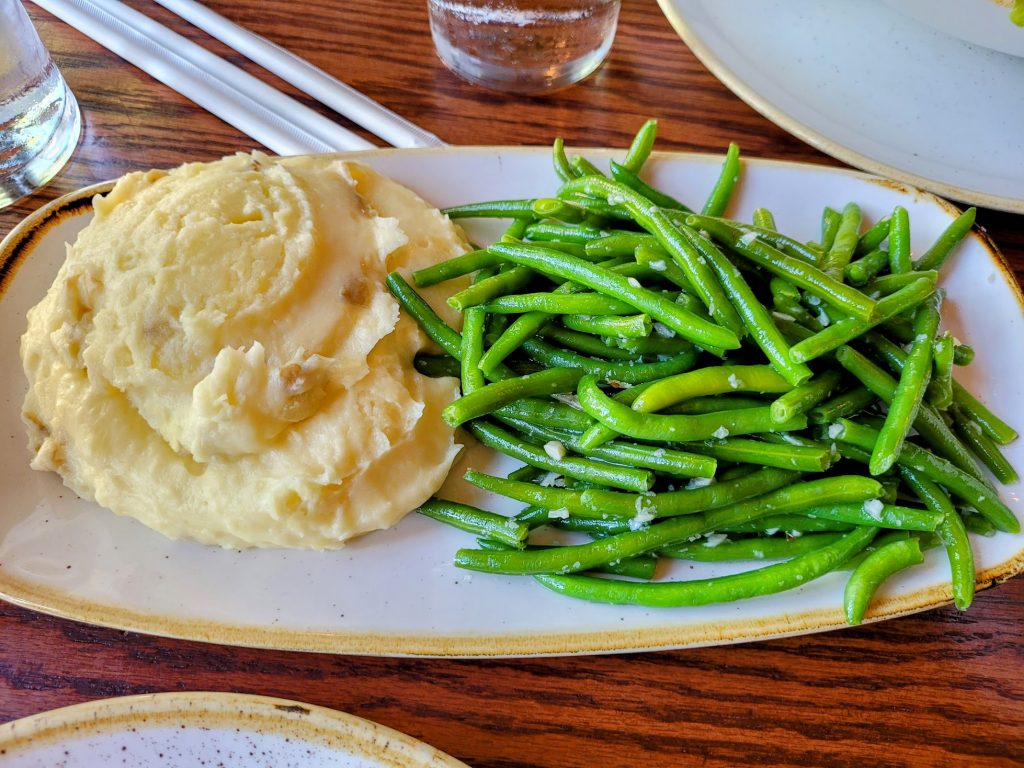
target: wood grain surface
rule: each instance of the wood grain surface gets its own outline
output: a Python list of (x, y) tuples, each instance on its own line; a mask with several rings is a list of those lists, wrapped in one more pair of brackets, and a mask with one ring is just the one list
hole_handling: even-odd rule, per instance
[[(186, 690), (236, 691), (286, 697), (343, 710), (406, 732), (479, 768), (619, 766), (1024, 766), (1024, 577), (982, 592), (966, 615), (950, 607), (858, 629), (737, 646), (631, 655), (517, 660), (386, 659), (237, 649), (137, 635), (60, 620), (0, 602), (0, 722), (87, 700), (135, 693)], [(432, 51), (424, 0), (215, 1), (208, 4), (235, 21), (292, 50), (453, 144), (548, 144), (558, 134), (576, 146), (623, 145), (646, 117), (658, 117), (661, 149), (719, 151), (736, 140), (747, 155), (839, 165), (770, 123), (721, 86), (676, 36), (653, 0), (626, 0), (614, 49), (604, 67), (582, 85), (544, 97), (505, 96), (465, 84), (443, 68)], [(0, 213), (0, 237), (29, 212), (65, 192), (133, 170), (211, 159), (254, 146), (252, 141), (30, 3), (30, 14), (82, 105), (85, 124), (83, 142), (66, 170), (43, 191)], [(1024, 217), (982, 210), (977, 219), (1000, 246), (1019, 278), (1024, 276)], [(130, 4), (255, 73), (260, 70), (149, 1), (133, 0)], [(260, 72), (269, 82), (296, 96), (291, 88)]]

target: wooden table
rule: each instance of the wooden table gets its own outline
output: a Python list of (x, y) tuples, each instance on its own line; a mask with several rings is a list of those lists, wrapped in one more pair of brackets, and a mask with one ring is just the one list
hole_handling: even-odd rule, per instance
[[(519, 660), (447, 660), (350, 657), (228, 648), (124, 633), (63, 620), (0, 604), (0, 721), (75, 703), (125, 694), (182, 690), (238, 691), (287, 697), (347, 711), (415, 736), (479, 768), (519, 766), (876, 766), (1007, 766), (1024, 764), (1024, 577), (981, 593), (966, 615), (950, 607), (858, 629), (737, 646), (631, 655)], [(240, 2), (212, 0), (209, 4), (229, 18), (283, 45), (454, 144), (548, 144), (556, 134), (575, 144), (623, 146), (645, 117), (660, 118), (660, 149), (721, 151), (734, 139), (746, 154), (832, 165), (838, 163), (780, 130), (734, 96), (700, 64), (670, 28), (653, 0), (627, 0), (616, 41), (606, 65), (583, 85), (541, 99), (504, 96), (466, 85), (444, 69), (432, 52), (423, 0), (331, 0)], [(247, 138), (29, 3), (29, 10), (84, 109), (84, 140), (65, 172), (44, 191), (0, 213), (0, 235), (47, 200), (86, 184), (133, 170), (210, 159), (254, 146)], [(1024, 274), (1024, 218), (983, 209), (977, 219), (995, 239), (1019, 275)], [(150, 2), (132, 4), (242, 65), (246, 62)]]

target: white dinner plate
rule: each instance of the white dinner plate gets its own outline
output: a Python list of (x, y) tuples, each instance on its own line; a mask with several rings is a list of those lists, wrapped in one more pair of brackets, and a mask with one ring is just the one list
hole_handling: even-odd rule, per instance
[(679, 35), (708, 69), (745, 102), (785, 130), (823, 151), (863, 170), (893, 178), (952, 199), (1002, 210), (1024, 213), (1024, 59), (975, 45), (933, 29), (877, 0), (658, 0)]
[(136, 768), (192, 768), (196, 766), (230, 766), (240, 768), (465, 768), (465, 764), (398, 731), (342, 712), (285, 699), (231, 693), (175, 692), (105, 699), (53, 710), (0, 725), (0, 753), (5, 768), (108, 768), (113, 765), (127, 765)]
[[(137, 523), (75, 498), (55, 475), (31, 471), (19, 412), (26, 386), (17, 355), (26, 311), (42, 297), (64, 257), (65, 246), (90, 219), (90, 193), (85, 191), (57, 201), (30, 217), (8, 237), (0, 252), (4, 292), (0, 304), (0, 433), (4, 441), (0, 468), (0, 594), (14, 602), (54, 614), (125, 629), (229, 644), (381, 655), (469, 656), (592, 653), (714, 644), (833, 629), (844, 625), (841, 603), (845, 574), (834, 573), (792, 592), (731, 604), (672, 610), (598, 605), (556, 596), (527, 577), (505, 577), (458, 570), (451, 563), (456, 549), (473, 544), (471, 536), (416, 515), (334, 552), (266, 550), (235, 551), (167, 539)], [(947, 267), (947, 322), (957, 336), (977, 349), (977, 361), (961, 373), (965, 383), (1013, 424), (1024, 425), (1024, 322), (1019, 291), (990, 245), (975, 233)], [(771, 208), (781, 229), (810, 240), (817, 234), (822, 206), (858, 201), (868, 219), (877, 220), (899, 203), (909, 208), (915, 249), (922, 252), (957, 212), (934, 196), (852, 171), (754, 160), (747, 162), (731, 214), (748, 217), (758, 205)], [(546, 148), (461, 148), (411, 151), (384, 150), (357, 155), (439, 206), (497, 198), (538, 196), (554, 190), (557, 184)], [(950, 601), (945, 552), (932, 550), (924, 564), (886, 585), (870, 615), (877, 619), (925, 609)], [(702, 201), (718, 175), (721, 159), (711, 155), (655, 155), (647, 169), (653, 182), (684, 200)], [(1024, 567), (1024, 535), (974, 538), (980, 585), (1007, 578)], [(516, 508), (471, 491), (460, 478), (468, 467), (501, 471), (491, 453), (479, 447), (461, 456), (443, 493), (504, 512)], [(679, 564), (671, 575), (684, 578), (729, 572), (747, 566)], [(1016, 485), (1003, 494), (1019, 515), (1023, 508)], [(486, 242), (496, 229), (469, 227), (471, 238)], [(1024, 450), (1011, 444), (1009, 458), (1024, 468)], [(599, 164), (609, 153), (587, 152)]]

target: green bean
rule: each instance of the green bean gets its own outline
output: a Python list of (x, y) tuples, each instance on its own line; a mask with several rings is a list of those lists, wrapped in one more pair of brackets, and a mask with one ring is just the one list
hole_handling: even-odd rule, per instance
[[(481, 359), (480, 366), (486, 375), (490, 376), (506, 358), (520, 347), (522, 343), (536, 334), (545, 324), (551, 316), (550, 312), (532, 311), (518, 317), (513, 323), (504, 330), (498, 339), (494, 340)], [(570, 281), (558, 286), (552, 293), (559, 295), (570, 295), (584, 290), (584, 288)], [(615, 262), (613, 260), (602, 262), (603, 267)]]
[(894, 293), (921, 278), (925, 278), (937, 284), (939, 275), (937, 271), (927, 271), (913, 272), (909, 271), (904, 273), (883, 275), (873, 279), (863, 287), (870, 295), (884, 296)]
[(649, 157), (653, 147), (657, 131), (657, 120), (651, 119), (644, 123), (634, 136), (623, 160), (622, 167), (628, 170), (634, 174), (638, 174)]
[(706, 441), (699, 443), (685, 443), (688, 449), (711, 456), (719, 460), (754, 464), (808, 472), (822, 472), (831, 465), (831, 454), (827, 449), (823, 448), (761, 442), (742, 438), (728, 438), (720, 441)]
[(792, 360), (789, 346), (777, 327), (771, 315), (759, 301), (738, 269), (708, 240), (692, 229), (684, 226), (681, 230), (702, 257), (710, 264), (748, 333), (781, 376), (792, 386), (801, 384), (813, 375), (809, 367)]
[(451, 356), (457, 359), (461, 358), (461, 335), (446, 324), (429, 305), (405, 280), (398, 272), (391, 272), (386, 279), (389, 290), (402, 307), (416, 321), (427, 336)]
[(418, 287), (427, 287), (489, 267), (499, 264), (501, 259), (485, 250), (473, 250), (458, 256), (454, 257), (413, 272), (412, 277)]
[[(648, 527), (611, 537), (600, 542), (553, 549), (539, 557), (534, 553), (508, 551), (495, 558), (484, 557), (477, 551), (461, 549), (456, 556), (456, 566), (503, 573), (565, 573), (586, 570), (587, 566), (633, 556), (684, 540), (698, 534), (750, 521), (776, 511), (803, 508), (818, 498), (862, 498), (882, 492), (877, 482), (861, 477), (838, 477), (810, 481), (778, 490), (715, 510), (662, 521)], [(642, 516), (638, 509), (635, 519), (650, 520), (650, 515)]]
[(482, 420), (475, 420), (468, 424), (469, 431), (484, 445), (536, 467), (560, 474), (603, 485), (639, 492), (647, 491), (653, 485), (653, 475), (650, 471), (629, 467), (616, 466), (583, 458), (567, 456), (559, 460), (553, 459), (542, 449), (522, 441), (496, 425)]
[[(907, 441), (901, 450), (898, 460), (900, 464), (920, 472), (929, 479), (942, 485), (991, 521), (999, 530), (1015, 533), (1019, 532), (1020, 525), (1013, 512), (999, 499), (998, 495), (992, 488), (948, 461)], [(835, 423), (839, 425), (835, 438), (841, 441), (852, 444), (864, 450), (871, 450), (877, 439), (877, 431), (841, 418)]]
[(811, 337), (794, 345), (791, 350), (791, 357), (795, 360), (806, 362), (817, 358), (864, 334), (882, 322), (915, 306), (934, 293), (935, 283), (923, 277), (877, 302), (877, 314), (874, 320), (865, 321), (852, 317), (846, 317), (817, 333)]
[(634, 604), (655, 607), (674, 607), (703, 605), (777, 593), (800, 586), (840, 566), (867, 545), (878, 531), (873, 528), (858, 528), (832, 543), (784, 562), (733, 575), (690, 581), (649, 583), (624, 581), (585, 576), (542, 574), (534, 577), (541, 584), (558, 593), (584, 600), (617, 604)]
[(519, 419), (502, 418), (503, 422), (515, 428), (528, 437), (540, 441), (557, 441), (570, 451), (609, 462), (655, 470), (676, 477), (690, 478), (695, 477), (712, 478), (717, 468), (717, 462), (714, 458), (664, 447), (620, 441), (612, 441), (590, 449), (583, 447), (576, 435)]
[(634, 172), (613, 160), (610, 164), (611, 175), (613, 179), (627, 186), (642, 195), (661, 208), (677, 210), (688, 213), (692, 210), (671, 196), (664, 193), (649, 185)]
[(625, 361), (609, 362), (577, 354), (568, 350), (561, 349), (538, 339), (531, 339), (523, 343), (522, 348), (535, 360), (547, 366), (576, 368), (610, 381), (615, 381), (627, 384), (638, 384), (676, 374), (692, 368), (698, 356), (696, 349), (680, 353), (666, 360), (647, 363), (640, 363)]
[(451, 377), (460, 378), (461, 372), (459, 361), (448, 355), (434, 355), (418, 353), (413, 357), (413, 366), (418, 373), (433, 378)]
[[(586, 356), (614, 361), (629, 361), (635, 363), (642, 363), (643, 354), (630, 348), (623, 349), (617, 344), (609, 344), (608, 339), (604, 337), (596, 337), (591, 334), (568, 329), (553, 323), (549, 323), (542, 328), (539, 334), (543, 339), (553, 341), (570, 350), (581, 353)], [(692, 345), (685, 342), (686, 347), (677, 347), (665, 353), (673, 356), (693, 349)]]
[[(798, 324), (814, 330), (820, 330), (822, 326), (818, 320), (808, 312), (806, 308), (801, 304), (801, 294), (797, 288), (782, 278), (772, 277), (769, 282), (769, 287), (776, 312), (772, 314), (773, 320), (787, 319), (792, 323)], [(809, 330), (801, 334), (801, 340), (812, 335)], [(780, 319), (780, 312), (784, 317)], [(802, 327), (799, 331), (805, 331)]]
[(790, 537), (798, 538), (809, 533), (840, 533), (847, 532), (856, 528), (852, 524), (823, 518), (812, 518), (799, 514), (780, 514), (763, 517), (753, 522), (720, 528), (718, 532), (729, 534), (760, 534), (771, 536), (781, 531)]
[(704, 414), (718, 411), (748, 408), (758, 408), (769, 404), (765, 401), (757, 398), (732, 395), (707, 395), (695, 397), (672, 406), (665, 411), (669, 413), (688, 414)]
[(615, 315), (628, 314), (636, 311), (633, 307), (623, 302), (595, 293), (578, 293), (534, 292), (500, 296), (484, 304), (483, 308), (489, 313), (514, 314), (536, 311), (552, 314), (608, 314)]
[[(688, 294), (693, 291), (689, 281), (681, 267), (656, 243), (650, 244), (640, 244), (635, 248), (634, 257), (637, 263), (645, 266), (662, 276), (670, 282), (688, 292)], [(701, 310), (698, 314), (703, 314), (704, 309), (701, 303)], [(692, 311), (696, 311), (694, 307), (687, 307)]]
[[(654, 326), (655, 333), (646, 338), (631, 339), (606, 337), (603, 340), (606, 345), (626, 354), (638, 358), (645, 355), (671, 356), (694, 350), (693, 345), (686, 341), (673, 336), (662, 336), (660, 327)], [(608, 352), (604, 352), (605, 356), (610, 356)]]
[(948, 497), (942, 489), (921, 473), (903, 466), (900, 470), (903, 478), (915, 493), (928, 508), (943, 516), (943, 520), (938, 529), (939, 538), (946, 550), (951, 570), (951, 584), (954, 603), (959, 610), (967, 610), (974, 598), (976, 573), (973, 554), (965, 525)]
[[(624, 576), (632, 578), (648, 580), (652, 579), (657, 569), (657, 558), (649, 555), (641, 555), (616, 562), (610, 563), (593, 568), (593, 572)], [(486, 539), (478, 539), (477, 544), (482, 549), (495, 549), (499, 550), (508, 549), (505, 544)], [(526, 550), (539, 549), (550, 549), (551, 545), (527, 545)]]
[(555, 172), (563, 182), (573, 178), (578, 175), (569, 162), (564, 149), (564, 142), (562, 138), (555, 138), (553, 145), (553, 161)]
[[(860, 287), (866, 285), (888, 265), (890, 258), (888, 253), (884, 250), (876, 249), (847, 264), (844, 268), (844, 278), (852, 285)], [(865, 293), (871, 294), (871, 290), (866, 290)]]
[(970, 365), (974, 358), (975, 352), (973, 348), (968, 345), (960, 343), (954, 338), (954, 354), (953, 361), (955, 366), (966, 366)]
[(709, 518), (733, 519), (728, 510), (720, 510), (715, 513), (677, 518), (652, 526), (644, 527), (582, 544), (527, 551), (513, 550), (493, 551), (462, 548), (456, 552), (454, 563), (457, 567), (492, 573), (527, 574), (565, 573), (586, 571), (605, 564), (644, 554), (658, 548), (709, 530)]
[(591, 418), (578, 409), (559, 401), (546, 398), (524, 398), (503, 406), (494, 412), (494, 416), (523, 420), (548, 428), (568, 430), (582, 432), (594, 423)]
[(549, 368), (538, 372), (489, 384), (467, 392), (444, 408), (442, 412), (442, 418), (448, 425), (453, 427), (487, 414), (505, 405), (521, 398), (549, 394), (571, 392), (584, 374), (582, 370), (570, 368)]
[(448, 305), (457, 310), (463, 311), (469, 307), (483, 304), (499, 296), (514, 292), (528, 284), (535, 276), (533, 271), (524, 267), (516, 267), (476, 282), (450, 296), (447, 300)]
[(858, 243), (862, 218), (861, 210), (857, 204), (851, 202), (844, 206), (831, 248), (827, 251), (820, 264), (821, 270), (832, 277), (841, 280), (846, 265), (851, 261)]
[(708, 216), (722, 216), (726, 210), (733, 191), (738, 181), (740, 173), (740, 153), (739, 146), (734, 143), (730, 143), (721, 167), (720, 173), (702, 209), (702, 214)]
[[(760, 239), (776, 248), (783, 253), (802, 260), (813, 265), (817, 264), (822, 256), (821, 250), (775, 230), (734, 220), (719, 218), (719, 221), (744, 233), (753, 233)], [(677, 224), (686, 225), (685, 218)]]
[[(655, 236), (659, 244), (682, 267), (688, 281), (717, 322), (735, 337), (742, 332), (743, 325), (729, 303), (724, 292), (710, 269), (690, 243), (678, 230), (666, 214), (641, 195), (623, 184), (594, 176), (565, 183), (559, 195), (578, 191), (619, 202), (630, 212), (637, 224)], [(709, 340), (705, 343), (725, 349), (738, 348), (738, 337), (735, 345), (716, 343)], [(642, 310), (649, 311), (646, 307), (637, 307)]]
[[(931, 375), (932, 363), (932, 346), (939, 324), (943, 291), (938, 291), (916, 310), (914, 322), (915, 337), (891, 400), (885, 420), (872, 454), (869, 469), (873, 476), (885, 472), (894, 464), (902, 446), (917, 416)], [(898, 221), (898, 208), (892, 219)]]
[(491, 247), (492, 251), (518, 264), (567, 280), (573, 281), (630, 304), (676, 331), (679, 335), (697, 344), (705, 344), (725, 349), (739, 348), (739, 341), (735, 334), (726, 328), (712, 324), (685, 310), (659, 294), (637, 286), (611, 271), (591, 264), (583, 260), (536, 246), (526, 245), (497, 244)]
[(416, 509), (418, 513), (468, 532), (494, 540), (517, 549), (522, 549), (529, 532), (528, 526), (516, 520), (468, 505), (440, 499), (431, 499)]
[(619, 234), (609, 235), (588, 241), (585, 245), (585, 250), (588, 255), (605, 257), (632, 256), (638, 246), (657, 244), (656, 238), (652, 235), (645, 233), (621, 233)]
[(990, 537), (998, 533), (998, 529), (986, 518), (983, 515), (975, 513), (969, 508), (963, 510), (962, 515), (962, 520), (967, 531), (981, 536)]
[(703, 562), (717, 562), (751, 560), (779, 560), (788, 559), (818, 549), (823, 546), (834, 543), (843, 535), (839, 532), (829, 532), (791, 538), (771, 537), (744, 538), (736, 540), (727, 540), (720, 543), (711, 543), (716, 539), (667, 547), (658, 550), (659, 555), (670, 558)]
[(753, 225), (762, 229), (772, 231), (776, 230), (776, 223), (773, 215), (771, 211), (765, 208), (760, 207), (755, 209), (752, 215), (752, 221)]
[(796, 416), (807, 412), (827, 398), (840, 384), (843, 376), (833, 368), (816, 376), (809, 381), (780, 395), (770, 406), (771, 418), (777, 423), (784, 423)]
[(580, 156), (575, 156), (570, 161), (578, 176), (603, 176), (604, 174), (594, 165), (584, 157)]
[(935, 338), (932, 345), (933, 373), (928, 389), (928, 398), (930, 403), (939, 410), (945, 410), (951, 405), (953, 400), (952, 375), (955, 352), (955, 343), (951, 334), (947, 331)]
[(564, 242), (584, 244), (591, 240), (606, 236), (611, 233), (587, 223), (575, 224), (552, 222), (535, 222), (528, 226), (524, 234), (529, 240), (544, 241), (556, 240)]
[[(938, 413), (925, 403), (919, 410), (913, 421), (913, 426), (928, 444), (962, 470), (979, 480), (987, 483), (985, 476), (966, 447), (955, 437)], [(836, 354), (836, 360), (856, 377), (879, 398), (889, 405), (892, 401), (898, 385), (894, 379), (865, 356), (849, 347), (842, 347)]]
[(1017, 431), (997, 416), (954, 379), (953, 384), (953, 401), (963, 412), (980, 426), (987, 435), (1000, 445), (1005, 445), (1015, 440), (1018, 436)]
[(808, 419), (811, 424), (829, 424), (837, 419), (854, 415), (872, 405), (876, 399), (874, 393), (862, 386), (857, 386), (840, 394), (808, 411)]
[(525, 218), (518, 218), (513, 220), (511, 224), (506, 229), (504, 233), (500, 236), (499, 240), (503, 242), (517, 242), (523, 238), (527, 229), (532, 220)]
[(760, 239), (752, 232), (743, 233), (738, 229), (708, 217), (691, 215), (685, 220), (689, 227), (706, 230), (716, 240), (735, 252), (761, 266), (768, 271), (820, 296), (823, 300), (864, 321), (870, 320), (876, 312), (875, 302), (856, 289), (848, 286), (807, 262), (784, 253)]
[(941, 524), (943, 517), (942, 513), (917, 508), (887, 504), (876, 499), (860, 504), (844, 504), (818, 505), (803, 511), (806, 516), (813, 518), (819, 518), (863, 526), (875, 526), (892, 529), (932, 532)]
[(572, 515), (590, 519), (615, 518), (621, 520), (629, 520), (639, 516), (677, 517), (722, 508), (754, 497), (761, 498), (799, 479), (800, 473), (780, 469), (764, 468), (740, 478), (683, 490), (638, 494), (600, 489), (569, 489), (548, 487), (491, 476), (472, 470), (465, 474), (464, 479), (471, 484), (490, 492), (548, 509), (566, 509)]
[(562, 324), (568, 329), (600, 336), (612, 336), (624, 338), (645, 338), (651, 335), (652, 329), (652, 323), (650, 318), (647, 314), (613, 315), (567, 314), (562, 317)]
[(999, 449), (998, 445), (983, 431), (979, 425), (964, 414), (961, 409), (954, 405), (950, 409), (950, 414), (953, 418), (953, 430), (992, 473), (998, 481), (1004, 484), (1016, 483), (1019, 479), (1019, 475)]
[(568, 201), (557, 198), (539, 198), (532, 201), (531, 209), (536, 219), (554, 219), (561, 222), (573, 224), (582, 222), (587, 217), (587, 212), (582, 208)]
[(806, 426), (806, 419), (798, 417), (785, 424), (777, 424), (771, 420), (769, 408), (745, 409), (698, 415), (669, 415), (640, 413), (617, 402), (603, 393), (597, 385), (597, 376), (590, 375), (581, 379), (577, 392), (582, 409), (598, 421), (618, 433), (641, 440), (695, 441), (726, 437), (730, 435), (802, 429)]
[(483, 218), (522, 218), (531, 219), (535, 218), (532, 207), (534, 201), (529, 199), (518, 199), (516, 200), (499, 200), (474, 203), (444, 208), (441, 212), (450, 218), (454, 219), (478, 217)]
[[(969, 418), (980, 426), (985, 434), (1001, 446), (1016, 440), (1017, 432), (998, 417), (954, 379), (951, 383), (953, 403)], [(881, 355), (892, 368), (901, 371), (906, 359), (906, 354), (900, 347), (879, 334), (869, 334), (864, 338), (872, 348)]]
[(483, 351), (484, 326), (486, 319), (486, 313), (479, 307), (468, 308), (463, 317), (460, 375), (462, 394), (465, 395), (485, 387), (484, 374), (479, 370), (478, 363)]
[(865, 231), (859, 239), (856, 251), (856, 255), (863, 255), (878, 249), (889, 236), (890, 226), (890, 216), (885, 216)]
[(913, 265), (915, 270), (938, 270), (943, 264), (958, 244), (967, 236), (974, 224), (976, 216), (976, 208), (971, 207), (959, 215), (939, 236), (936, 241)]
[(749, 392), (772, 393), (791, 391), (791, 385), (770, 367), (763, 365), (725, 365), (712, 367), (706, 367), (664, 378), (653, 383), (642, 392), (632, 404), (633, 410), (645, 413), (660, 411), (674, 404), (697, 396), (735, 392)]
[(827, 206), (822, 210), (821, 223), (821, 246), (826, 253), (832, 246), (835, 240), (836, 233), (841, 221), (841, 214), (833, 208)]
[(890, 222), (889, 243), (889, 259), (890, 271), (894, 274), (908, 273), (912, 270), (909, 214), (903, 206), (895, 206)]
[(847, 622), (852, 625), (860, 625), (873, 596), (882, 582), (897, 572), (913, 565), (923, 563), (923, 556), (918, 538), (910, 537), (889, 543), (868, 554), (854, 570), (846, 586), (844, 594), (844, 604)]

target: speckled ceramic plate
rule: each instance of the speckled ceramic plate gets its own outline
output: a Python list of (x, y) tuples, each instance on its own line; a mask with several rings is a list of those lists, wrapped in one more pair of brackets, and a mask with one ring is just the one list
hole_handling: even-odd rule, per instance
[[(592, 653), (665, 648), (750, 640), (843, 627), (841, 599), (845, 576), (839, 572), (787, 593), (739, 603), (673, 610), (597, 605), (559, 597), (529, 579), (462, 572), (451, 565), (453, 552), (472, 541), (466, 534), (414, 515), (392, 529), (369, 535), (336, 552), (230, 551), (166, 539), (141, 525), (79, 500), (54, 475), (30, 471), (20, 410), (25, 388), (17, 351), (27, 309), (41, 298), (64, 257), (65, 246), (90, 219), (90, 190), (57, 201), (31, 217), (10, 235), (0, 250), (3, 292), (0, 302), (0, 501), (0, 594), (17, 603), (54, 614), (130, 630), (229, 644), (364, 654), (466, 656)], [(990, 244), (974, 234), (949, 265), (947, 315), (950, 328), (977, 349), (977, 361), (962, 373), (965, 382), (1013, 424), (1024, 425), (1024, 324), (1019, 293)], [(816, 237), (822, 205), (859, 201), (868, 219), (878, 219), (900, 202), (910, 210), (915, 248), (923, 250), (956, 214), (953, 208), (932, 196), (858, 173), (765, 161), (749, 161), (732, 212), (747, 217), (757, 205), (772, 208), (781, 228), (807, 239)], [(377, 151), (361, 157), (440, 206), (503, 197), (531, 197), (556, 187), (547, 148), (462, 148), (449, 150)], [(873, 620), (944, 605), (950, 598), (944, 551), (931, 550), (924, 564), (886, 585), (870, 615)], [(658, 154), (649, 166), (653, 181), (683, 199), (703, 200), (719, 172), (720, 157)], [(1024, 535), (974, 539), (980, 585), (1007, 578), (1024, 568)], [(499, 510), (512, 510), (492, 498), (476, 495), (459, 479), (467, 466), (502, 472), (493, 455), (478, 448), (461, 457), (443, 493)], [(744, 565), (678, 565), (666, 577), (695, 577), (725, 573)], [(1019, 514), (1023, 508), (1016, 485), (1003, 493)], [(1024, 449), (1013, 444), (1008, 456), (1024, 468)], [(473, 239), (486, 242), (496, 230), (470, 229)], [(595, 151), (591, 155), (598, 163), (608, 156)]]
[(893, 178), (952, 199), (1009, 211), (1024, 212), (1024, 94), (1024, 59), (977, 46), (929, 27), (877, 0), (658, 0), (668, 19), (692, 51), (725, 85), (756, 110), (786, 130), (823, 151), (863, 170)]
[(419, 741), (387, 727), (337, 711), (283, 699), (239, 694), (175, 692), (99, 700), (54, 710), (0, 725), (0, 762), (7, 768), (193, 768), (197, 766), (227, 766), (242, 768), (466, 768), (464, 764)]

